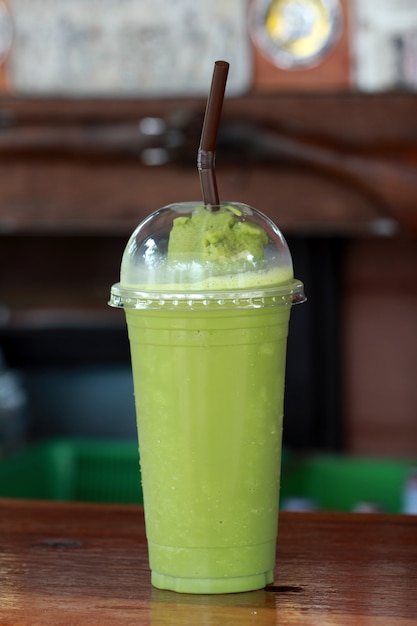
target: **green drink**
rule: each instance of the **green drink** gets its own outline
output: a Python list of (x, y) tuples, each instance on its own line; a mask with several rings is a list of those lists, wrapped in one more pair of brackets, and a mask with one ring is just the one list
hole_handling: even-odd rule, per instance
[[(137, 229), (127, 246), (122, 266), (121, 283), (112, 288), (112, 305), (125, 307), (131, 349), (146, 523), (152, 581), (156, 587), (191, 593), (224, 593), (258, 589), (273, 581), (277, 531), (286, 345), (291, 303), (304, 300), (302, 284), (293, 280), (291, 258), (281, 234), (264, 216), (244, 205), (233, 204), (207, 215), (194, 203), (164, 208)], [(207, 232), (218, 248), (209, 250)], [(229, 224), (223, 237), (222, 222)], [(238, 224), (238, 233), (229, 233)]]

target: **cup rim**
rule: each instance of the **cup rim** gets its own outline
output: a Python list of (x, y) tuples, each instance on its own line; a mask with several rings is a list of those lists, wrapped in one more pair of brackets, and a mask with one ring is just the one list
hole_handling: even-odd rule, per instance
[(109, 306), (116, 308), (131, 309), (186, 309), (253, 308), (260, 308), (282, 306), (289, 306), (302, 303), (307, 299), (304, 292), (304, 284), (300, 281), (295, 279), (284, 284), (261, 288), (247, 289), (201, 291), (181, 290), (177, 289), (172, 291), (157, 289), (153, 290), (150, 286), (147, 290), (123, 286), (120, 282), (112, 285)]

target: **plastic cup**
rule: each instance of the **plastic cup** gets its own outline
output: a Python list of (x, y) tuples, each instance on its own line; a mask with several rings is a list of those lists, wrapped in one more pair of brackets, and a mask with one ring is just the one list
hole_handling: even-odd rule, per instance
[[(139, 225), (127, 244), (122, 261), (120, 282), (112, 287), (110, 305), (125, 308), (131, 351), (145, 515), (152, 584), (158, 588), (187, 593), (221, 593), (251, 591), (273, 582), (277, 536), (286, 346), (291, 305), (305, 300), (302, 282), (294, 280), (290, 253), (282, 234), (268, 218), (245, 204), (226, 203), (217, 215), (228, 213), (234, 223), (264, 230), (267, 241), (261, 259), (244, 250), (228, 258), (217, 254), (221, 241), (213, 241), (214, 256), (203, 246), (202, 250), (177, 249), (170, 259), (168, 238), (176, 218), (187, 219), (197, 213), (210, 210), (195, 202), (167, 206), (154, 213)], [(206, 238), (217, 240), (216, 229)]]

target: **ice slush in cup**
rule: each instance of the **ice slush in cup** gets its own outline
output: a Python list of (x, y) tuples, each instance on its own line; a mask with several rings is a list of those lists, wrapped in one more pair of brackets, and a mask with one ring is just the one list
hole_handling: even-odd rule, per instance
[(229, 202), (213, 208), (197, 201), (163, 207), (144, 220), (129, 239), (122, 260), (120, 282), (112, 287), (110, 305), (125, 309), (131, 351), (145, 515), (152, 584), (159, 588), (188, 593), (223, 593), (256, 590), (273, 581), (277, 535), (286, 347), (291, 305), (305, 300), (302, 282), (295, 280), (290, 252), (280, 231), (264, 214), (244, 204)]

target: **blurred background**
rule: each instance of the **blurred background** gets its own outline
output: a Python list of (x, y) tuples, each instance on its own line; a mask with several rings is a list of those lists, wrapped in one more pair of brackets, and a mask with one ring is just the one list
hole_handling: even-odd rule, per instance
[[(48, 441), (67, 445), (54, 455), (69, 460), (68, 444), (81, 441), (85, 452), (101, 444), (123, 445), (122, 457), (135, 447), (136, 427), (128, 341), (123, 314), (107, 307), (110, 287), (118, 279), (121, 256), (130, 233), (145, 216), (168, 202), (200, 198), (196, 158), (207, 94), (215, 59), (231, 62), (217, 150), (217, 177), (221, 199), (247, 202), (266, 213), (280, 226), (292, 250), (296, 277), (304, 281), (309, 303), (293, 310), (288, 349), (284, 442), (289, 460), (332, 459), (346, 476), (346, 462), (367, 461), (357, 472), (362, 484), (365, 472), (374, 472), (369, 493), (354, 493), (348, 503), (336, 505), (348, 509), (364, 500), (386, 509), (401, 509), (400, 489), (412, 482), (417, 449), (417, 5), (410, 0), (225, 0), (139, 0), (109, 1), (0, 0), (0, 495), (28, 494), (24, 487), (12, 484), (20, 466), (26, 486), (28, 473), (23, 454)], [(309, 494), (294, 482), (286, 495), (313, 496), (313, 506), (331, 506), (324, 495)], [(389, 482), (397, 491), (388, 504), (380, 503)]]

